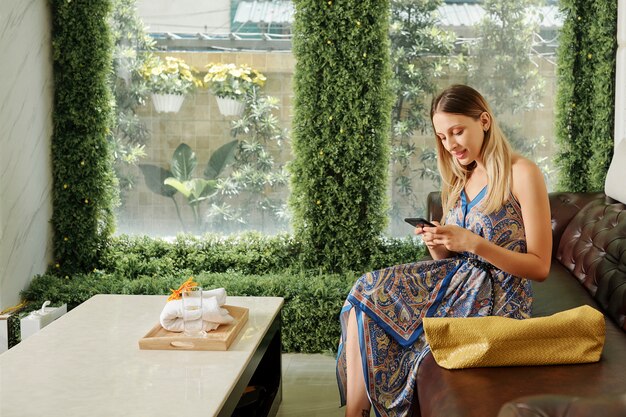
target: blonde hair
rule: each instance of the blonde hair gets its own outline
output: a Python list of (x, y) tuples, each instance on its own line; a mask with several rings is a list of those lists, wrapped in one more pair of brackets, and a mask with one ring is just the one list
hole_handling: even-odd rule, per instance
[[(476, 120), (485, 112), (490, 116), (491, 122), (489, 128), (485, 133), (484, 141), (480, 153), (481, 158), (486, 168), (488, 181), (488, 191), (486, 197), (481, 203), (482, 209), (487, 213), (495, 212), (510, 198), (512, 171), (512, 151), (508, 141), (498, 125), (488, 104), (482, 95), (474, 89), (465, 85), (452, 85), (433, 99), (431, 107), (431, 120), (436, 113), (441, 112), (464, 115)], [(441, 141), (436, 137), (438, 160), (438, 166), (442, 180), (441, 196), (444, 216), (451, 210), (456, 203), (469, 177), (476, 166), (475, 162), (465, 166), (461, 165), (444, 147)]]

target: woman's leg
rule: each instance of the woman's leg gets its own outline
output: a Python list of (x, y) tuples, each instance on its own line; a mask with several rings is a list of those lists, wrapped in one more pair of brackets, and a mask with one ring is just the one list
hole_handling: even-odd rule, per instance
[(366, 390), (361, 358), (357, 323), (356, 318), (355, 310), (353, 307), (349, 313), (345, 346), (346, 352), (346, 385), (346, 417), (368, 417), (370, 414), (371, 405), (368, 398)]

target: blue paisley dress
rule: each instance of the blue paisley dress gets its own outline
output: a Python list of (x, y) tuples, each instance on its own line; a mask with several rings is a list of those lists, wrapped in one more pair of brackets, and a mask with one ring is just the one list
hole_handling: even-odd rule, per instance
[[(346, 367), (344, 346), (349, 312), (353, 307), (356, 313), (364, 374), (367, 392), (377, 416), (410, 416), (419, 364), (430, 350), (423, 333), (422, 317), (461, 317), (495, 315), (521, 319), (530, 317), (532, 292), (529, 280), (514, 276), (496, 268), (475, 255), (465, 252), (446, 259), (430, 260), (395, 266), (368, 273), (359, 278), (349, 294), (340, 316), (342, 335), (337, 358), (337, 375), (342, 405), (345, 405)], [(488, 214), (481, 212), (479, 202), (485, 197), (487, 186), (470, 202), (464, 192), (446, 217), (446, 224), (457, 224), (507, 249), (518, 252), (526, 252), (525, 233), (520, 206), (512, 196), (498, 211)]]

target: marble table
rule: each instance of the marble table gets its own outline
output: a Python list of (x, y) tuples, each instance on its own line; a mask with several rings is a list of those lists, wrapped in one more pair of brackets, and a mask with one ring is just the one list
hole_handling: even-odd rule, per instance
[(280, 350), (280, 311), (284, 299), (277, 297), (228, 297), (227, 304), (250, 308), (248, 321), (227, 351), (139, 350), (138, 342), (156, 323), (166, 300), (165, 296), (119, 295), (96, 295), (21, 343), (0, 355), (0, 416), (4, 417), (139, 416), (151, 417), (166, 416), (231, 416), (247, 384), (263, 384), (273, 393), (264, 415), (275, 415), (282, 397)]

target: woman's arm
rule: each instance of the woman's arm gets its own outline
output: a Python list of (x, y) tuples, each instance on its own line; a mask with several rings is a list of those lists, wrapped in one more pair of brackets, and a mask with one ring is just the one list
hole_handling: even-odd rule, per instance
[(478, 235), (455, 225), (440, 226), (434, 230), (435, 236), (432, 243), (443, 245), (450, 251), (469, 251), (481, 257), (498, 268), (513, 275), (543, 282), (547, 277), (550, 269), (552, 245), (552, 236), (550, 210), (548, 195), (542, 173), (534, 163), (523, 158), (515, 158), (513, 165), (513, 178), (512, 191), (520, 204), (526, 235), (527, 253), (514, 252), (499, 246)]

